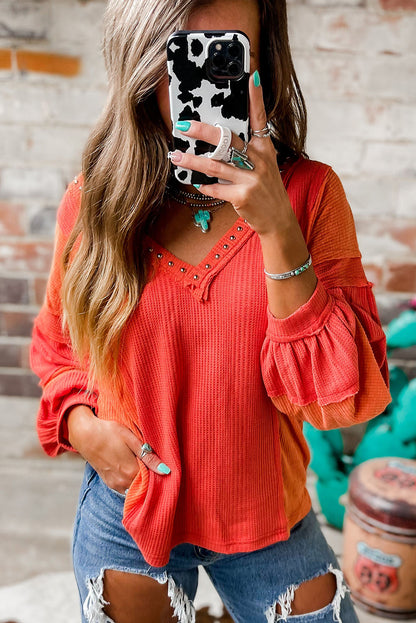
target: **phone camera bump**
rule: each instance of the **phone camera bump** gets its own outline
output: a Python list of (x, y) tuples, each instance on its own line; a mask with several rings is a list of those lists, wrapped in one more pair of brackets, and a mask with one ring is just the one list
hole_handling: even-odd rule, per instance
[(240, 64), (234, 61), (233, 61), (228, 64), (228, 71), (229, 75), (234, 76), (238, 76), (241, 72), (241, 68)]
[(240, 55), (240, 46), (234, 43), (231, 43), (228, 47), (227, 51), (230, 58), (237, 59)]
[(220, 40), (222, 41), (217, 40), (210, 43), (208, 50), (207, 69), (207, 74), (210, 80), (218, 81), (237, 80), (244, 74), (243, 67), (244, 49), (241, 43), (235, 39)]
[(225, 56), (222, 55), (224, 54), (219, 53), (215, 53), (212, 58), (212, 64), (214, 68), (218, 69), (222, 69), (225, 67), (226, 61)]

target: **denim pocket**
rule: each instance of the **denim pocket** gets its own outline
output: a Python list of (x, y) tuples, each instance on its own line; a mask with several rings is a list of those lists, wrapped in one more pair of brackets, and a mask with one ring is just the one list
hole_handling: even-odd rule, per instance
[(97, 475), (96, 471), (92, 467), (87, 461), (85, 467), (83, 481), (82, 481), (80, 489), (78, 505), (74, 522), (72, 542), (72, 552), (74, 549), (76, 539), (81, 516), (82, 507), (89, 491), (90, 491), (92, 482)]
[(126, 494), (125, 493), (121, 493), (116, 490), (109, 487), (104, 483), (107, 488), (110, 492), (114, 494), (123, 500), (125, 500), (126, 496)]
[(126, 495), (125, 493), (121, 493), (118, 491), (108, 486), (105, 482), (100, 476), (100, 475), (96, 473), (98, 481), (102, 486), (106, 492), (110, 494), (113, 497), (115, 497), (124, 502)]

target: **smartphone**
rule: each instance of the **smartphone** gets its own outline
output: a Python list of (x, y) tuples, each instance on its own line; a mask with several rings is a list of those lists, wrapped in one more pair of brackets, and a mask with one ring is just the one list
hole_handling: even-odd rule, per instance
[[(213, 125), (217, 123), (227, 127), (245, 141), (249, 141), (249, 102), (248, 89), (250, 70), (250, 46), (248, 37), (242, 31), (177, 31), (170, 36), (167, 43), (167, 64), (169, 80), (169, 97), (174, 149), (198, 155), (207, 155), (214, 151), (216, 146), (184, 135), (175, 129), (175, 122), (182, 120), (196, 120)], [(173, 164), (175, 179), (184, 184), (211, 184), (220, 181), (202, 173), (181, 168)]]

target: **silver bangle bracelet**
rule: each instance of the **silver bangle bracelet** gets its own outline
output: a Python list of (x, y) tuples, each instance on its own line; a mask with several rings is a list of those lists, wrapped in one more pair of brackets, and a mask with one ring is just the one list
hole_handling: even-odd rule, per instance
[(312, 264), (312, 259), (310, 254), (305, 263), (293, 270), (283, 273), (279, 273), (275, 274), (269, 273), (264, 269), (265, 275), (271, 279), (276, 280), (284, 280), (301, 274), (307, 270)]

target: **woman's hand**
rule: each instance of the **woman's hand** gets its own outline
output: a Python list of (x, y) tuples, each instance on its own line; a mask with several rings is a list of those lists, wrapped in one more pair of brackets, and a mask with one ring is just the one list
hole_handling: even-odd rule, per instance
[[(170, 155), (173, 163), (185, 168), (201, 172), (209, 176), (228, 180), (232, 184), (223, 184), (203, 185), (199, 187), (200, 192), (231, 203), (240, 217), (244, 218), (259, 235), (266, 235), (285, 232), (297, 222), (280, 175), (274, 146), (270, 137), (262, 138), (253, 136), (248, 145), (246, 155), (254, 165), (254, 170), (246, 170), (221, 161), (176, 151)], [(262, 130), (266, 125), (267, 121), (261, 85), (256, 86), (252, 74), (249, 84), (250, 108), (250, 125), (253, 130)], [(192, 121), (189, 130), (181, 132), (185, 135), (216, 145), (220, 139), (220, 128), (196, 121)], [(233, 133), (232, 146), (241, 151), (245, 145), (241, 139)]]
[(129, 487), (139, 471), (138, 461), (142, 461), (148, 468), (160, 475), (165, 475), (171, 471), (163, 464), (157, 455), (153, 452), (143, 455), (142, 459), (139, 458), (142, 450), (142, 445), (139, 439), (126, 427), (115, 421), (108, 421), (97, 418), (87, 406), (78, 405), (70, 410), (67, 419), (69, 435), (69, 441), (73, 448), (78, 451), (83, 458), (91, 464), (108, 487), (124, 494)]

